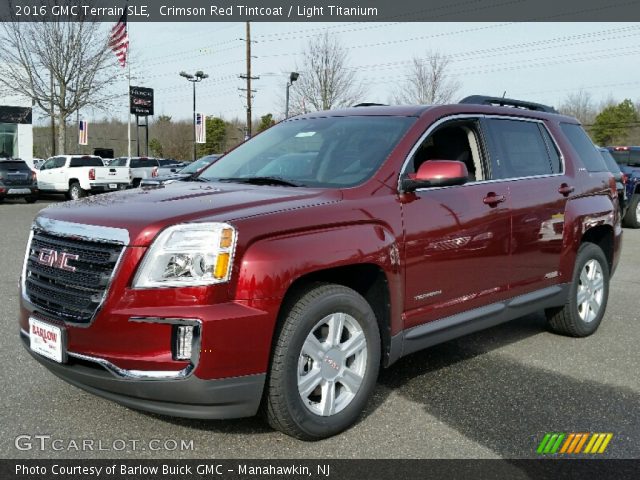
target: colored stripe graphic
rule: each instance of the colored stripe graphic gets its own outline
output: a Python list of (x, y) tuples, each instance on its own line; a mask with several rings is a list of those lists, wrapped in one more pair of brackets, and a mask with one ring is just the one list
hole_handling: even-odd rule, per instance
[(538, 446), (536, 450), (538, 454), (554, 454), (558, 453), (563, 454), (600, 454), (604, 453), (613, 437), (613, 433), (562, 433), (553, 432), (546, 433)]

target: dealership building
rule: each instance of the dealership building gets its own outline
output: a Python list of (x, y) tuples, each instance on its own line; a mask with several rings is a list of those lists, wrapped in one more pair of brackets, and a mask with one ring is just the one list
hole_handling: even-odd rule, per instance
[(33, 140), (32, 117), (32, 110), (31, 101), (15, 97), (10, 97), (0, 96), (0, 158), (5, 157), (13, 157), (27, 159), (33, 158)]

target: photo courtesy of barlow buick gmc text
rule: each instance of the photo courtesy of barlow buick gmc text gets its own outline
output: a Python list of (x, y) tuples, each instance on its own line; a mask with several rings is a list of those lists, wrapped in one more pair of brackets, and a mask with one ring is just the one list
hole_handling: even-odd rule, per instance
[(108, 478), (113, 479), (395, 478), (632, 479), (640, 469), (640, 377), (637, 373), (640, 330), (636, 274), (640, 266), (640, 35), (640, 3), (592, 0), (492, 2), (345, 0), (297, 5), (289, 0), (230, 2), (134, 0), (10, 1), (0, 6), (0, 317), (5, 333), (0, 344), (3, 419), (0, 430), (0, 477), (10, 479)]

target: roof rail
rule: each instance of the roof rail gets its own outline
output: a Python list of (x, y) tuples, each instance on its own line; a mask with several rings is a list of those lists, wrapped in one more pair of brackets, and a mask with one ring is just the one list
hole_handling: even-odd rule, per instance
[(386, 104), (376, 103), (368, 102), (364, 102), (351, 106), (354, 107), (361, 107), (380, 106), (389, 106)]
[(507, 98), (478, 95), (472, 95), (463, 99), (458, 103), (463, 104), (475, 104), (484, 105), (503, 106), (519, 108), (550, 113), (558, 113), (556, 109), (553, 107), (541, 104), (519, 100)]

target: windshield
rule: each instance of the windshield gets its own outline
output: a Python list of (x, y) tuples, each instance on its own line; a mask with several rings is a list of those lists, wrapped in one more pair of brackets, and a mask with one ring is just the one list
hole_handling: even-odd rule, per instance
[(240, 181), (244, 179), (272, 177), (302, 186), (339, 188), (358, 185), (372, 176), (416, 119), (412, 117), (362, 116), (358, 117), (334, 117), (293, 120), (276, 125), (222, 157), (200, 175), (202, 180)]
[(196, 173), (220, 157), (218, 156), (205, 156), (193, 162), (181, 170), (180, 169), (180, 173), (191, 174)]

